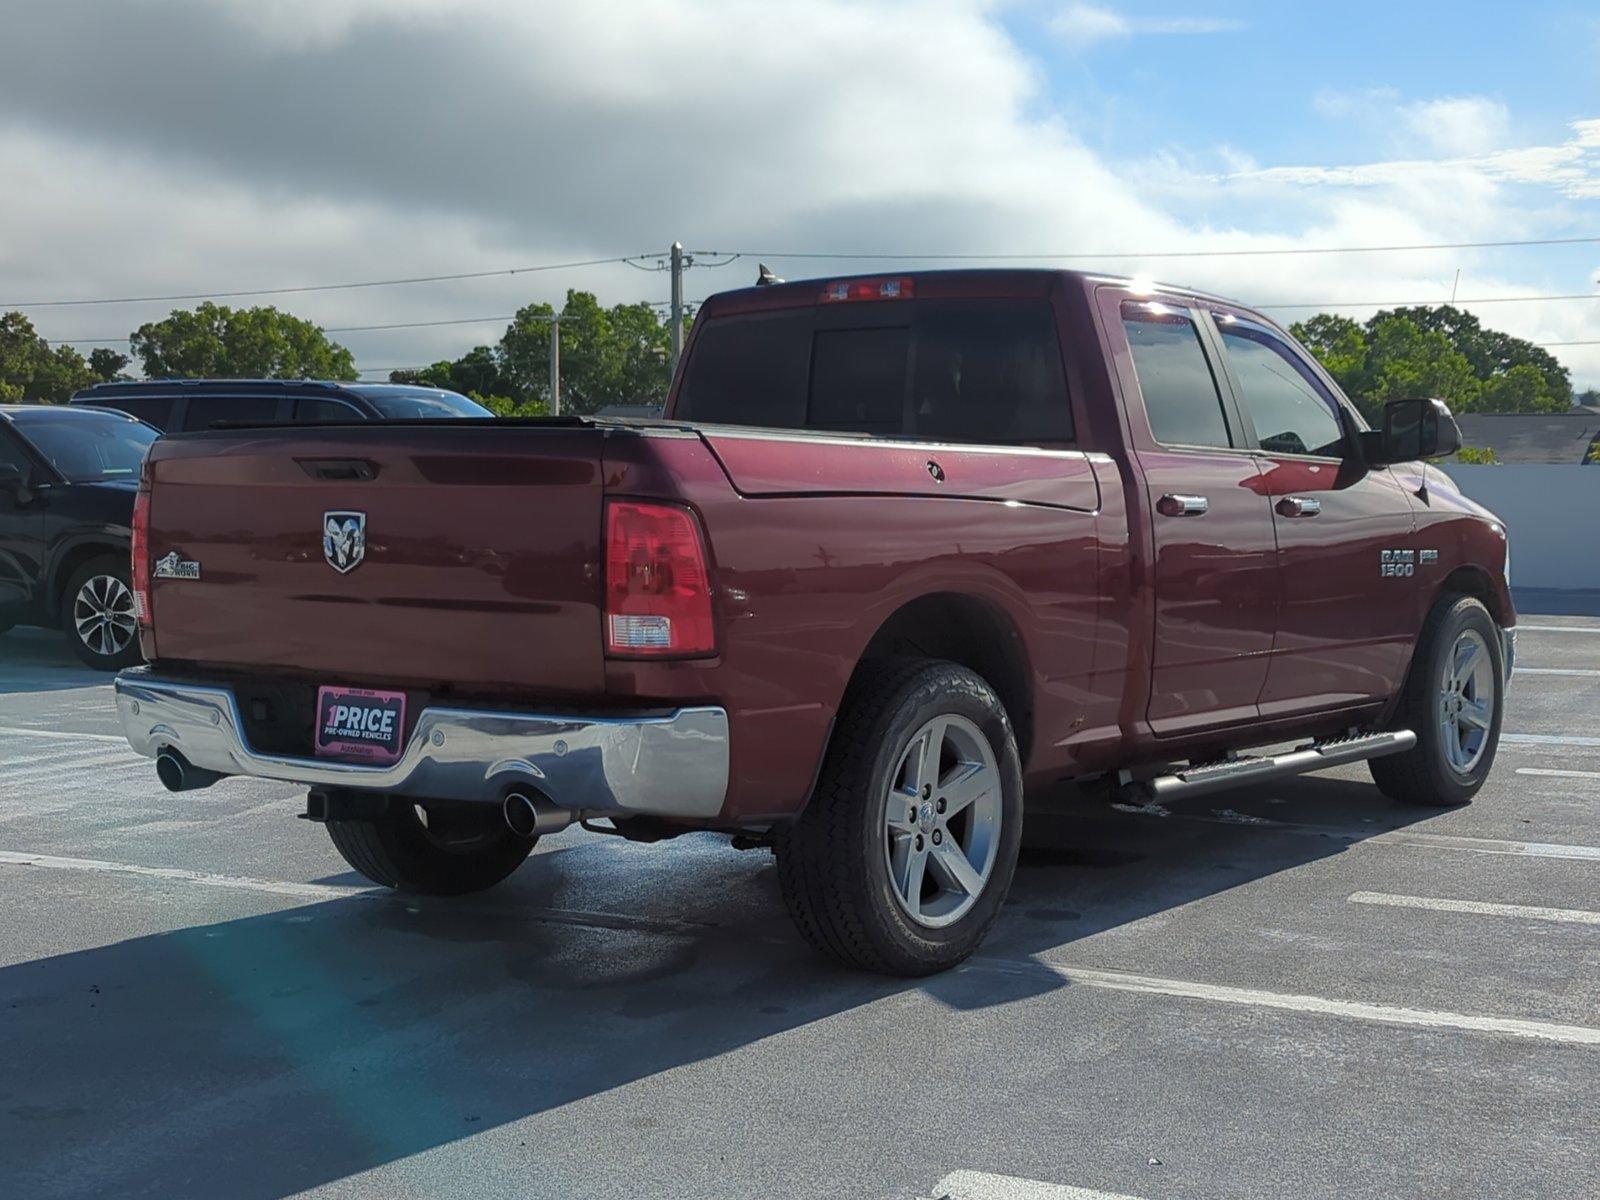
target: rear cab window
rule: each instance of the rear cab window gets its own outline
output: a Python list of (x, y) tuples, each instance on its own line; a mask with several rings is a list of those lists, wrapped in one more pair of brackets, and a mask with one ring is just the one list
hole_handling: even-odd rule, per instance
[(1048, 299), (895, 299), (868, 303), (828, 304), (708, 318), (687, 363), (673, 416), (703, 422), (992, 444), (1071, 445), (1075, 435), (1053, 309)]

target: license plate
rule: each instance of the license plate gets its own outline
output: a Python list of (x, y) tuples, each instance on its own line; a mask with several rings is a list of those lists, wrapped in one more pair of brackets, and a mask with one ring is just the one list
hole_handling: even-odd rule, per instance
[(404, 693), (378, 691), (358, 688), (325, 686), (318, 691), (315, 745), (316, 755), (378, 765), (388, 765), (400, 760), (403, 746), (406, 698)]

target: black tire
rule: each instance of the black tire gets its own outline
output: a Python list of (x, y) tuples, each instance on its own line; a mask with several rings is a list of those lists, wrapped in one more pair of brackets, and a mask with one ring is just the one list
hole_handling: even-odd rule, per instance
[(375, 883), (406, 892), (439, 895), (459, 895), (485, 890), (507, 878), (530, 854), (536, 839), (519, 837), (505, 826), (498, 807), (482, 806), (482, 811), (435, 807), (427, 812), (427, 825), (410, 800), (396, 797), (387, 816), (371, 820), (329, 820), (325, 827), (335, 847), (352, 868)]
[[(1504, 668), (1499, 629), (1481, 601), (1469, 596), (1446, 596), (1437, 603), (1426, 620), (1413, 663), (1392, 722), (1395, 728), (1413, 729), (1419, 741), (1411, 750), (1374, 759), (1367, 764), (1374, 780), (1382, 793), (1402, 803), (1446, 808), (1468, 803), (1483, 784), (1494, 762), (1501, 726), (1505, 691)], [(1493, 680), (1493, 707), (1481, 752), (1465, 771), (1450, 761), (1439, 716), (1446, 683), (1446, 672), (1459, 639), (1474, 631), (1487, 649)]]
[[(921, 976), (954, 967), (977, 948), (998, 916), (1012, 881), (1022, 834), (1023, 795), (1019, 757), (1007, 712), (990, 686), (972, 671), (948, 662), (920, 659), (885, 659), (863, 663), (843, 700), (816, 790), (803, 814), (775, 837), (781, 889), (791, 917), (809, 943), (850, 966), (892, 975)], [(898, 773), (915, 735), (941, 715), (963, 718), (987, 740), (999, 784), (999, 825), (991, 870), (964, 914), (935, 929), (913, 920), (896, 895), (890, 876), (888, 814), (891, 788), (903, 783)], [(993, 802), (974, 801), (963, 820), (976, 821), (978, 806)], [(951, 824), (951, 842), (961, 836)]]
[[(132, 607), (131, 563), (128, 557), (106, 554), (84, 563), (70, 576), (61, 598), (61, 624), (69, 644), (79, 659), (90, 667), (103, 670), (117, 670), (142, 661), (137, 629)], [(98, 605), (114, 618), (114, 623), (95, 624), (91, 615)], [(86, 627), (82, 622), (85, 618), (91, 621)]]

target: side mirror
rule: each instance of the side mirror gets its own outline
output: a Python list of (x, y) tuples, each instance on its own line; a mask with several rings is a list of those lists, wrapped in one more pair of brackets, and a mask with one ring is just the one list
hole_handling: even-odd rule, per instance
[(1423, 398), (1392, 401), (1385, 405), (1382, 429), (1363, 435), (1364, 457), (1370, 466), (1380, 466), (1446, 456), (1459, 450), (1462, 441), (1459, 428), (1445, 401)]

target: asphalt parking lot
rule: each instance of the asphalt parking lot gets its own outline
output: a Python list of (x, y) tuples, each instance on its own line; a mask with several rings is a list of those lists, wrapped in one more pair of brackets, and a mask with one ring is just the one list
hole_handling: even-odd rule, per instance
[(244, 779), (172, 796), (119, 738), (106, 679), (77, 668), (54, 636), (20, 630), (0, 640), (0, 1168), (14, 1197), (575, 1196), (958, 1198), (1579, 1197), (1600, 1192), (1600, 618), (1526, 615), (1496, 772), (1474, 805), (1448, 813), (1400, 809), (1378, 795), (1361, 766), (1143, 812), (1051, 799), (1035, 816), (1007, 913), (980, 955), (960, 971), (910, 984), (845, 973), (814, 957), (788, 925), (770, 856), (703, 835), (651, 847), (573, 832), (547, 839), (507, 886), (463, 901), (402, 899), (367, 887), (300, 812), (296, 789)]

